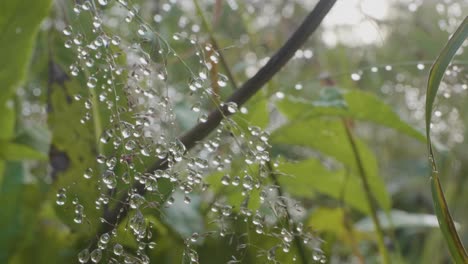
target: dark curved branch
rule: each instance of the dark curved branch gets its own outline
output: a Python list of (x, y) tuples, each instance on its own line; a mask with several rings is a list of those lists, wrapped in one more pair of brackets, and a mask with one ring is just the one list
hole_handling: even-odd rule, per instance
[[(312, 10), (299, 27), (287, 41), (255, 75), (247, 81), (228, 98), (225, 102), (233, 102), (240, 106), (245, 103), (257, 92), (293, 57), (295, 53), (318, 27), (337, 0), (320, 0), (314, 9)], [(221, 110), (217, 109), (210, 113), (207, 122), (198, 124), (178, 138), (185, 146), (188, 151), (200, 141), (207, 137), (211, 132), (215, 130), (225, 116), (229, 116), (231, 113), (227, 111), (227, 107), (222, 107)], [(113, 210), (104, 215), (104, 221), (99, 231), (98, 235), (109, 232), (128, 214), (128, 194), (124, 194), (119, 201)], [(150, 172), (167, 169), (167, 164), (166, 160), (158, 160), (146, 171)], [(138, 193), (143, 194), (145, 193), (144, 185), (138, 184), (132, 187), (137, 189)]]

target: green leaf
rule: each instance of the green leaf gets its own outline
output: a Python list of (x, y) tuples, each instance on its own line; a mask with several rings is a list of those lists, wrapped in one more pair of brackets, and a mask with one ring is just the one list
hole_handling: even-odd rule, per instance
[[(323, 116), (332, 116), (349, 117), (357, 120), (368, 121), (380, 125), (388, 127), (424, 142), (425, 138), (423, 134), (412, 127), (405, 122), (385, 103), (373, 94), (359, 90), (339, 90), (331, 88), (325, 88), (331, 92), (323, 93), (318, 101), (312, 101), (300, 98), (291, 97), (287, 97), (276, 104), (280, 111), (287, 116), (289, 120), (302, 119), (308, 119), (312, 117)], [(343, 101), (339, 99), (338, 92), (342, 94)]]
[[(289, 123), (276, 130), (271, 136), (271, 142), (278, 144), (283, 144), (298, 145), (308, 147), (328, 156), (332, 157), (341, 163), (350, 170), (351, 174), (356, 175), (359, 171), (357, 166), (352, 148), (347, 138), (345, 129), (343, 123), (338, 119), (333, 119), (317, 118), (304, 121)], [(378, 168), (376, 159), (374, 155), (362, 141), (356, 140), (356, 142), (372, 192), (377, 199), (379, 203), (384, 209), (389, 210), (391, 206), (391, 203), (382, 178), (378, 175)]]
[(244, 114), (240, 112), (232, 117), (235, 122), (240, 126), (245, 129), (249, 126), (253, 125), (262, 128), (266, 128), (269, 122), (268, 100), (261, 93), (254, 96), (245, 106), (248, 112)]
[(28, 160), (28, 159), (32, 160), (36, 159), (41, 160), (46, 160), (47, 158), (48, 157), (44, 154), (33, 149), (28, 146), (20, 144), (16, 144), (16, 143), (0, 141), (0, 145), (3, 147), (0, 147), (0, 159), (12, 161), (17, 160), (17, 161), (24, 160)]
[(194, 195), (190, 196), (191, 200), (190, 204), (187, 206), (184, 202), (184, 196), (181, 192), (177, 192), (173, 194), (175, 201), (173, 205), (169, 207), (164, 209), (164, 216), (163, 220), (183, 237), (188, 237), (195, 232), (202, 233), (204, 229), (204, 225), (203, 218), (201, 214), (199, 209), (201, 201), (199, 196)]
[(45, 155), (49, 154), (50, 140), (50, 136), (51, 137), (50, 133), (47, 128), (40, 126), (35, 126), (31, 127), (26, 127), (22, 129), (17, 134), (13, 142), (19, 144), (28, 146), (33, 149)]
[[(391, 210), (389, 213), (379, 212), (378, 215), (382, 228), (390, 230), (398, 228), (412, 228), (417, 227), (436, 228), (440, 227), (439, 226), (436, 215), (428, 214), (409, 213), (404, 211), (398, 210)], [(355, 224), (356, 229), (365, 232), (374, 232), (374, 225), (370, 217), (366, 217)]]
[(12, 97), (14, 91), (24, 77), (25, 73), (32, 51), (33, 44), (39, 27), (41, 22), (48, 13), (52, 0), (37, 0), (33, 1), (23, 0), (2, 0), (0, 4), (0, 74), (0, 82), (2, 85), (2, 91), (0, 94), (0, 105), (3, 106), (8, 99)]
[(0, 105), (0, 140), (8, 140), (12, 138), (13, 138), (14, 134), (15, 122), (15, 111), (14, 107), (13, 100), (11, 101), (7, 101), (1, 104)]
[(324, 232), (332, 232), (341, 237), (345, 236), (346, 231), (344, 226), (345, 216), (345, 211), (341, 208), (319, 208), (313, 212), (308, 222), (313, 228), (314, 230)]
[[(313, 158), (296, 163), (284, 163), (280, 164), (278, 170), (285, 174), (278, 177), (281, 184), (289, 194), (300, 196), (309, 197), (316, 191), (329, 196), (339, 201), (342, 200), (351, 207), (365, 213), (369, 213), (370, 209), (363, 190), (359, 177), (355, 174), (350, 173), (343, 169), (336, 170), (332, 171), (328, 169), (317, 160)], [(385, 190), (380, 192), (374, 192), (376, 200), (385, 208), (390, 208), (389, 200)]]
[(0, 230), (3, 230), (0, 239), (0, 263), (8, 263), (8, 259), (13, 250), (16, 246), (14, 242), (21, 234), (21, 228), (22, 224), (20, 214), (23, 208), (20, 206), (21, 202), (22, 186), (23, 185), (24, 171), (23, 165), (19, 162), (6, 162), (3, 180), (0, 186), (0, 204), (2, 204), (2, 208), (0, 218)]
[(443, 234), (453, 259), (457, 263), (468, 263), (468, 256), (456, 230), (455, 225), (449, 210), (440, 181), (431, 141), (430, 134), (430, 126), (431, 122), (433, 105), (439, 86), (447, 68), (459, 48), (468, 37), (468, 16), (450, 39), (432, 66), (429, 75), (427, 88), (426, 105), (426, 132), (430, 161), (432, 168), (431, 186), (432, 196), (437, 217)]

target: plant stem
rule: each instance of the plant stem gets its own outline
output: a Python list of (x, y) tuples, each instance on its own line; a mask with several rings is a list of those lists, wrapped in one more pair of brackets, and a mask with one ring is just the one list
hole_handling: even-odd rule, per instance
[(347, 119), (342, 119), (344, 127), (346, 131), (347, 137), (352, 149), (355, 158), (365, 195), (369, 204), (371, 218), (375, 227), (377, 235), (377, 242), (378, 246), (382, 259), (382, 263), (386, 264), (390, 263), (390, 259), (389, 254), (385, 245), (384, 238), (384, 232), (381, 225), (380, 221), (377, 215), (378, 207), (373, 196), (367, 177), (360, 154), (354, 137), (350, 127), (346, 120)]
[(210, 37), (210, 40), (212, 44), (214, 49), (219, 53), (219, 57), (222, 65), (226, 72), (226, 74), (234, 90), (238, 88), (233, 75), (226, 61), (221, 49), (220, 49), (216, 38), (215, 38), (213, 30), (207, 20), (198, 2), (198, 0), (193, 0), (194, 4), (199, 15), (202, 21), (202, 23), (206, 30), (207, 30)]
[[(278, 195), (280, 197), (284, 197), (284, 192), (283, 188), (280, 183), (275, 172), (274, 171), (270, 161), (267, 164), (268, 171), (268, 175), (276, 187), (277, 185)], [(305, 249), (299, 237), (295, 235), (294, 236), (294, 242), (296, 246), (298, 253), (303, 264), (307, 264), (308, 262)], [(290, 214), (287, 204), (285, 208), (288, 223), (292, 220), (291, 217), (291, 212)], [(293, 220), (292, 225), (293, 230), (296, 230), (297, 226)]]

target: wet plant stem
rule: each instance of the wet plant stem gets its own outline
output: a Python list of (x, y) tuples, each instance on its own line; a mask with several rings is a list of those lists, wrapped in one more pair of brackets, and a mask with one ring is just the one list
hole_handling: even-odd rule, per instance
[(232, 73), (229, 67), (221, 49), (220, 50), (218, 42), (214, 35), (214, 32), (212, 28), (208, 22), (198, 2), (198, 0), (193, 0), (195, 6), (198, 14), (200, 16), (203, 25), (207, 31), (209, 35), (211, 43), (216, 52), (219, 54), (220, 61), (232, 86), (232, 88), (236, 90), (238, 88), (236, 82)]
[(346, 132), (347, 137), (352, 149), (361, 180), (365, 195), (369, 205), (371, 218), (373, 222), (376, 231), (377, 237), (377, 243), (382, 259), (382, 264), (390, 264), (390, 258), (389, 254), (385, 245), (384, 237), (385, 237), (381, 224), (377, 215), (378, 207), (376, 203), (370, 187), (360, 154), (353, 134), (350, 125), (346, 119), (342, 119), (343, 124)]
[[(269, 177), (277, 188), (279, 198), (280, 197), (284, 197), (284, 191), (282, 186), (278, 179), (278, 178), (271, 164), (271, 162), (267, 162), (268, 175)], [(308, 264), (308, 260), (306, 255), (306, 251), (303, 244), (302, 243), (300, 238), (296, 235), (294, 235), (294, 243), (298, 252), (302, 264)], [(286, 206), (285, 208), (288, 225), (290, 222), (294, 231), (298, 229), (295, 223), (291, 218), (291, 214), (287, 205)]]

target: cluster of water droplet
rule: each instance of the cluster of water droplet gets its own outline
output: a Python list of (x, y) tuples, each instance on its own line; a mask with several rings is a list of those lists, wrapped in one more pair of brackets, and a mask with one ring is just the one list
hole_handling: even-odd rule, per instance
[[(76, 61), (69, 66), (70, 75), (85, 79), (86, 91), (74, 96), (75, 100), (83, 103), (86, 112), (80, 121), (84, 125), (99, 124), (100, 115), (108, 115), (100, 132), (96, 165), (83, 171), (83, 181), (96, 181), (100, 195), (95, 199), (95, 208), (85, 208), (76, 198), (73, 202), (76, 224), (83, 224), (87, 210), (105, 211), (124, 202), (128, 208), (128, 223), (125, 229), (137, 242), (136, 252), (131, 251), (114, 241), (119, 232), (116, 226), (111, 232), (101, 234), (94, 248), (83, 249), (78, 255), (78, 260), (82, 263), (92, 262), (97, 263), (108, 256), (111, 263), (149, 263), (149, 256), (144, 252), (155, 247), (152, 234), (152, 224), (144, 213), (147, 208), (162, 210), (174, 204), (178, 194), (182, 194), (184, 204), (189, 207), (194, 196), (215, 197), (209, 207), (209, 215), (218, 230), (202, 233), (196, 232), (186, 239), (184, 255), (192, 263), (198, 263), (198, 254), (192, 246), (208, 235), (224, 237), (232, 233), (231, 224), (240, 219), (254, 227), (257, 234), (278, 238), (278, 244), (265, 255), (269, 261), (275, 261), (275, 248), (280, 248), (287, 254), (295, 237), (306, 243), (314, 238), (311, 234), (294, 224), (294, 211), (297, 206), (290, 198), (281, 196), (270, 177), (276, 167), (270, 156), (269, 133), (254, 125), (243, 128), (234, 119), (227, 116), (216, 131), (206, 140), (198, 142), (193, 153), (187, 153), (186, 147), (176, 136), (182, 132), (177, 123), (175, 105), (185, 101), (191, 102), (190, 110), (196, 115), (196, 122), (205, 123), (208, 119), (208, 111), (216, 108), (223, 109), (224, 114), (241, 116), (248, 113), (248, 109), (233, 102), (221, 102), (220, 90), (228, 86), (228, 77), (213, 70), (219, 62), (221, 56), (211, 45), (199, 42), (196, 36), (200, 27), (183, 17), (179, 21), (182, 30), (172, 35), (172, 41), (176, 43), (184, 42), (195, 50), (190, 63), (180, 57), (167, 40), (142, 19), (139, 8), (126, 0), (112, 1), (108, 0), (86, 1), (75, 5), (74, 10), (78, 18), (89, 17), (92, 21), (90, 31), (74, 25), (66, 26), (63, 30), (66, 40), (64, 46), (76, 53)], [(221, 172), (220, 185), (244, 196), (240, 204), (232, 204), (221, 188), (214, 190), (206, 178), (214, 172)], [(172, 78), (169, 68), (178, 63), (186, 70), (187, 81), (178, 77)], [(68, 189), (62, 188), (57, 194), (57, 205), (65, 205)], [(232, 163), (237, 157), (242, 157), (243, 170), (234, 172)], [(171, 183), (170, 192), (160, 190), (161, 181)], [(161, 10), (168, 11), (175, 7), (175, 1), (169, 1)], [(156, 170), (146, 169), (157, 159), (162, 161)], [(238, 246), (239, 252), (246, 251), (248, 239)], [(163, 14), (154, 15), (154, 23), (163, 22)], [(102, 9), (121, 10), (113, 17)], [(123, 193), (127, 194), (127, 200), (114, 202)], [(144, 43), (156, 44), (151, 49), (145, 48)], [(251, 207), (252, 200), (258, 200), (260, 205)], [(121, 21), (123, 25), (116, 27), (115, 20)], [(193, 70), (193, 60), (197, 70)]]

